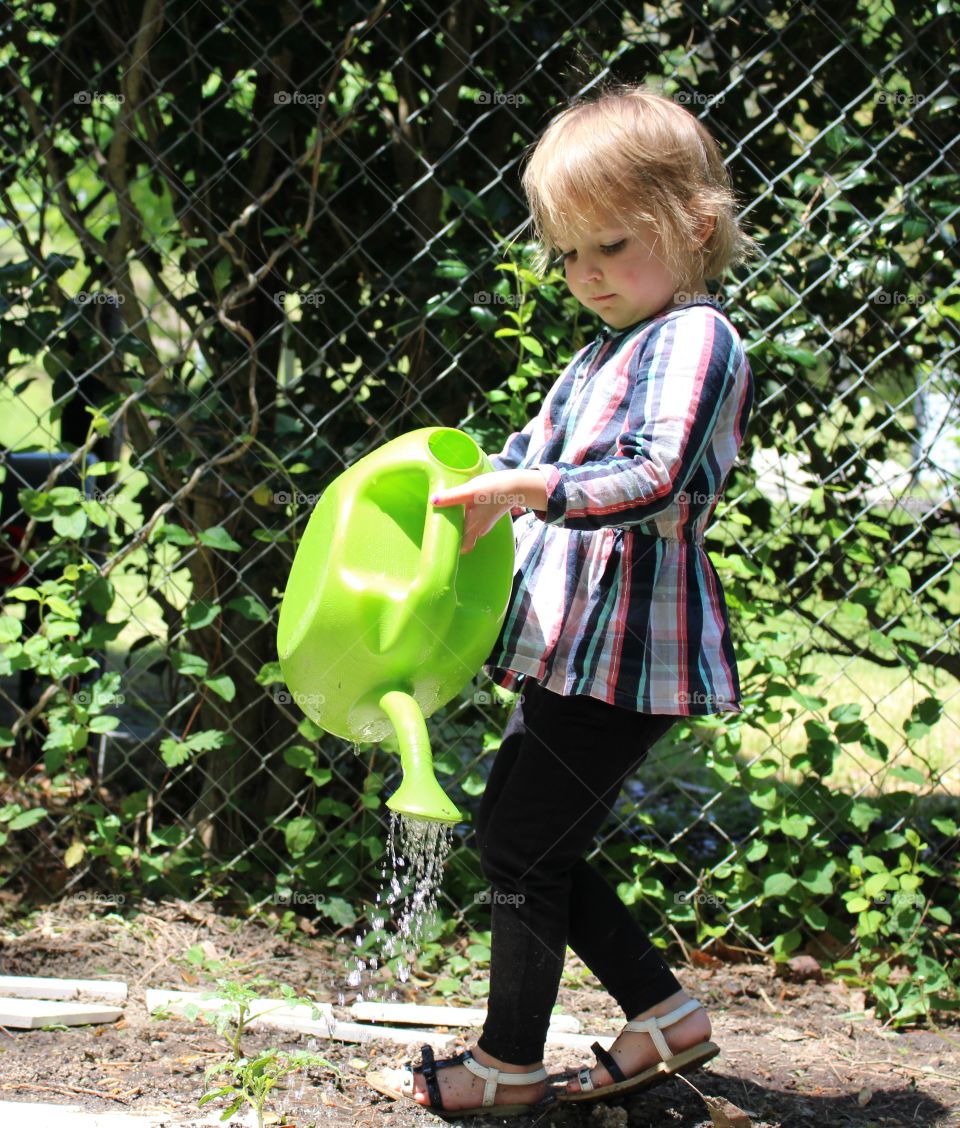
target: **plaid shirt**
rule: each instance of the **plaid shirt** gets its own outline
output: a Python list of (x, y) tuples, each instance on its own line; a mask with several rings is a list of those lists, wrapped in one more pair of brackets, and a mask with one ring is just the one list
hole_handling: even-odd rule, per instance
[(515, 509), (516, 569), (505, 621), (483, 668), (498, 685), (516, 691), (528, 675), (557, 693), (588, 695), (634, 711), (683, 715), (740, 711), (740, 688), (721, 583), (702, 540), (740, 446), (753, 402), (753, 379), (739, 335), (717, 304), (700, 301), (664, 311), (622, 331), (603, 329), (595, 340), (577, 353), (545, 397), (540, 412), (491, 459), (494, 469), (539, 468), (547, 480), (547, 511)]

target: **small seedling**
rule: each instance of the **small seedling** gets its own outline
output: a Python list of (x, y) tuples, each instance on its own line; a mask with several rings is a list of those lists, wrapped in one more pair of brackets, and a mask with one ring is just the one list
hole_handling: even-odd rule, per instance
[(204, 1093), (198, 1102), (200, 1106), (218, 1098), (231, 1101), (219, 1118), (223, 1121), (229, 1120), (247, 1103), (256, 1112), (258, 1128), (264, 1128), (264, 1109), (271, 1089), (287, 1074), (316, 1067), (327, 1067), (339, 1074), (339, 1070), (324, 1058), (302, 1050), (289, 1055), (281, 1054), (276, 1047), (271, 1047), (252, 1060), (241, 1058), (237, 1061), (215, 1063), (204, 1070), (207, 1087), (214, 1078), (225, 1076), (226, 1080), (217, 1088)]

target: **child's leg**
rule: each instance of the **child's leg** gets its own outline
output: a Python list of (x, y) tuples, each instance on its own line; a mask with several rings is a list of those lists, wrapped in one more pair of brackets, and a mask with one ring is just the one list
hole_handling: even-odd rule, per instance
[(567, 943), (622, 1008), (628, 1020), (681, 990), (682, 986), (642, 928), (601, 873), (582, 858), (572, 870)]
[(491, 985), (488, 1016), (478, 1047), (504, 1061), (524, 1063), (539, 1061), (561, 974), (567, 941), (572, 873), (608, 814), (626, 775), (640, 762), (651, 744), (673, 724), (673, 717), (645, 717), (585, 696), (561, 696), (529, 682), (522, 703), (522, 725), (513, 717), (490, 778), (491, 795), (485, 799), (478, 829), (481, 864), (491, 884)]

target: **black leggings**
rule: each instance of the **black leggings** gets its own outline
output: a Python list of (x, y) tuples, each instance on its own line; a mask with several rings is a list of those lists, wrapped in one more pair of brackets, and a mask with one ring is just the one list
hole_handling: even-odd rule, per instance
[(675, 716), (636, 713), (587, 696), (555, 694), (528, 677), (505, 732), (485, 789), (475, 824), (481, 867), (490, 884), (492, 943), (488, 1013), (478, 1047), (504, 1062), (524, 1066), (541, 1060), (552, 1008), (556, 1001), (568, 943), (631, 1019), (681, 989), (681, 985), (612, 887), (584, 857), (615, 801), (625, 779), (644, 759), (648, 750), (677, 721)]

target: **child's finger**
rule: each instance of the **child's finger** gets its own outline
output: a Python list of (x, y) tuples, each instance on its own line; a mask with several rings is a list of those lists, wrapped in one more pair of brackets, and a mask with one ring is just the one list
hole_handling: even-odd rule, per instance
[(430, 501), (434, 506), (445, 507), (474, 501), (474, 489), (462, 486), (435, 493), (430, 496)]

